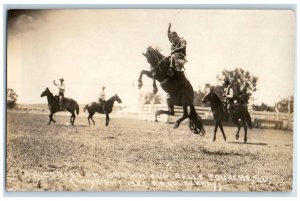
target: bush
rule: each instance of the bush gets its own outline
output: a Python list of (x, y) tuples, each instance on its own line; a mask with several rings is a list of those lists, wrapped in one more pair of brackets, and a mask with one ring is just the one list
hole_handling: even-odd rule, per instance
[(17, 100), (18, 96), (16, 92), (12, 89), (8, 88), (7, 91), (7, 108), (11, 108), (10, 109), (15, 107), (16, 105)]

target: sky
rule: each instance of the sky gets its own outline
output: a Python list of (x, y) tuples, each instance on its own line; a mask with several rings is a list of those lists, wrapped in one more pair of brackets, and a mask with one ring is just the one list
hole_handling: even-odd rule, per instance
[[(225, 10), (161, 9), (111, 10), (105, 9), (63, 10), (27, 10), (12, 12), (8, 15), (7, 49), (7, 87), (15, 90), (19, 96), (18, 103), (47, 103), (46, 99), (39, 96), (47, 86), (53, 93), (58, 93), (58, 89), (53, 85), (53, 81), (63, 77), (65, 81), (66, 88), (65, 97), (71, 97), (81, 104), (97, 100), (102, 86), (106, 86), (107, 98), (117, 93), (122, 100), (124, 105), (135, 107), (138, 103), (138, 97), (141, 92), (137, 86), (137, 81), (140, 71), (149, 69), (149, 65), (142, 54), (148, 46), (159, 47), (164, 55), (170, 54), (170, 43), (167, 37), (168, 23), (172, 23), (171, 30), (175, 31), (187, 41), (187, 52), (186, 75), (196, 91), (207, 83), (214, 84), (220, 84), (216, 77), (224, 70), (232, 70), (236, 68), (243, 68), (258, 77), (258, 91), (253, 94), (254, 103), (259, 104), (263, 102), (272, 106), (280, 99), (294, 94), (295, 62), (295, 47), (296, 29), (295, 12), (284, 10)], [(151, 80), (145, 76), (143, 79), (145, 86), (142, 92), (151, 91)], [(159, 88), (159, 92), (164, 95), (163, 90)]]

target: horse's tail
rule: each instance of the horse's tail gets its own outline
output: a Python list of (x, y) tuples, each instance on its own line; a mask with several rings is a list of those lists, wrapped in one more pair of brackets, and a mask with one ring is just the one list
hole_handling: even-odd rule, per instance
[(79, 115), (79, 106), (77, 102), (76, 104), (76, 109), (75, 107), (76, 111), (76, 114)]
[(246, 118), (248, 127), (251, 129), (253, 128), (253, 126), (251, 118), (249, 113), (247, 110)]
[(203, 135), (206, 133), (203, 126), (201, 118), (196, 112), (195, 107), (192, 105), (191, 107), (190, 105), (189, 121), (189, 126), (192, 131), (196, 134), (200, 134), (200, 132), (202, 136)]
[(88, 105), (87, 103), (83, 109), (84, 113), (88, 107)]

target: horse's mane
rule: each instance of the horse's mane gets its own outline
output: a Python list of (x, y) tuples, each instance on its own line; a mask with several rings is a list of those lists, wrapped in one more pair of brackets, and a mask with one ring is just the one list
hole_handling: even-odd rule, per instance
[(156, 52), (160, 57), (164, 57), (165, 56), (161, 54), (162, 49), (157, 46), (158, 47), (154, 48), (152, 46), (148, 47), (152, 49), (155, 51), (156, 51)]

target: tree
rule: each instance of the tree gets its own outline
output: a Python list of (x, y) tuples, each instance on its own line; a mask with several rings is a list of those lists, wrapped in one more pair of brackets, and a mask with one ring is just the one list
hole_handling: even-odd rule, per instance
[(10, 108), (14, 108), (16, 105), (17, 100), (18, 96), (16, 92), (12, 89), (8, 88), (7, 91), (7, 107)]
[(225, 70), (220, 74), (222, 75), (217, 75), (217, 79), (222, 82), (226, 79), (229, 79), (230, 82), (234, 92), (234, 99), (241, 103), (248, 103), (250, 98), (252, 95), (257, 89), (257, 85), (258, 77), (256, 76), (251, 75), (249, 72), (239, 68), (237, 68), (232, 71), (226, 70)]

